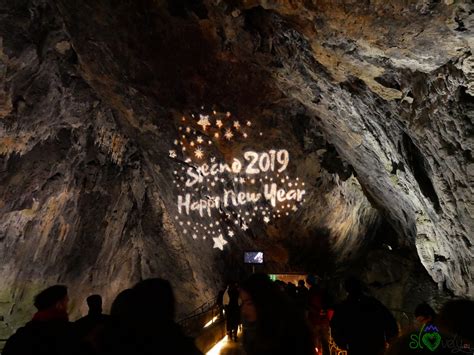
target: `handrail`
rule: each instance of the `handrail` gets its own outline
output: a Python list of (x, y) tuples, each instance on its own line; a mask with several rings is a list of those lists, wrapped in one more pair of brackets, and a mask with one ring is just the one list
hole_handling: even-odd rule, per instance
[(209, 311), (216, 306), (217, 297), (213, 297), (213, 298), (205, 302), (177, 322), (179, 324), (185, 323), (188, 320), (196, 317), (205, 313)]

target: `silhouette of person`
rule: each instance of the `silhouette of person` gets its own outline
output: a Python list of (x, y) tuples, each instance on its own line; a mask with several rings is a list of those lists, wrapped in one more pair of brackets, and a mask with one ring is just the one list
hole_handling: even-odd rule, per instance
[(400, 355), (427, 354), (446, 355), (455, 353), (464, 354), (474, 354), (474, 334), (471, 323), (474, 318), (474, 302), (466, 300), (457, 300), (447, 302), (442, 308), (440, 314), (434, 317), (435, 313), (433, 309), (424, 302), (416, 307), (415, 314), (418, 320), (419, 326), (415, 329), (407, 334), (403, 335), (390, 345), (387, 355)]
[(219, 291), (216, 300), (216, 306), (218, 309), (219, 318), (223, 318), (224, 314), (224, 307), (223, 300), (226, 289), (222, 289), (220, 290)]
[(77, 340), (74, 336), (72, 325), (68, 319), (67, 306), (68, 308), (68, 298), (67, 287), (62, 285), (55, 285), (44, 290), (37, 295), (34, 300), (34, 305), (38, 311), (34, 314), (33, 319), (9, 338), (2, 352), (3, 355), (51, 355), (74, 354), (77, 349)]
[(89, 309), (88, 315), (81, 318), (74, 323), (74, 327), (77, 335), (81, 342), (81, 346), (86, 349), (91, 353), (99, 350), (98, 338), (110, 316), (102, 314), (102, 299), (100, 295), (91, 295), (86, 299)]
[(226, 326), (228, 337), (232, 340), (237, 341), (237, 335), (238, 327), (240, 323), (240, 314), (239, 295), (239, 291), (236, 283), (230, 283), (223, 296), (223, 303), (225, 307), (226, 317)]
[(202, 354), (196, 347), (192, 339), (184, 335), (180, 327), (174, 322), (175, 306), (175, 300), (171, 284), (166, 279), (154, 278), (139, 282), (130, 290), (124, 291), (118, 295), (112, 306), (111, 316), (112, 320), (109, 326), (105, 329), (102, 344), (102, 354), (117, 355), (160, 354), (165, 355), (178, 354), (189, 355)]
[(362, 282), (355, 278), (348, 278), (345, 283), (345, 288), (348, 293), (347, 299), (341, 304), (335, 307), (334, 314), (331, 321), (331, 325), (332, 335), (337, 345), (342, 348), (348, 350), (348, 355), (376, 355), (383, 353), (387, 342), (393, 339), (398, 333), (398, 326), (393, 316), (387, 308), (380, 302), (374, 298), (364, 294)]
[(424, 302), (416, 306), (415, 311), (416, 312), (414, 312), (416, 320), (416, 327), (418, 328), (421, 326), (428, 324), (433, 323), (436, 317), (436, 313), (430, 305), (425, 302)]
[(319, 284), (315, 275), (308, 275), (307, 281), (310, 286), (310, 288), (307, 294), (308, 319), (313, 335), (313, 341), (318, 351), (324, 354), (329, 353), (329, 321), (326, 310), (327, 302), (325, 292)]
[(245, 321), (244, 325), (243, 344), (247, 355), (281, 355), (285, 354), (300, 355), (315, 355), (310, 331), (301, 313), (296, 308), (287, 295), (279, 289), (277, 284), (272, 283), (266, 274), (254, 274), (241, 285), (240, 292), (242, 303), (242, 315)]
[(474, 334), (472, 324), (474, 317), (474, 301), (465, 299), (456, 300), (450, 301), (443, 305), (438, 318), (438, 323), (441, 331), (452, 338), (455, 338), (455, 343), (459, 343), (455, 346), (470, 350), (471, 353), (474, 353)]

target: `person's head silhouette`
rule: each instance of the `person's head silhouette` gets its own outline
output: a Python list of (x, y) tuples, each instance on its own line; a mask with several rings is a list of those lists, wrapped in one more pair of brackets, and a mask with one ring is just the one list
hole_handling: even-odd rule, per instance
[(86, 299), (89, 309), (89, 314), (102, 314), (102, 299), (100, 295), (96, 294), (88, 297), (87, 300)]
[(421, 324), (425, 324), (430, 323), (435, 319), (436, 314), (432, 307), (428, 304), (424, 302), (423, 302), (416, 307), (415, 312), (416, 321)]
[(68, 297), (67, 287), (62, 285), (56, 285), (48, 288), (44, 290), (37, 295), (34, 300), (34, 305), (40, 312), (45, 311), (54, 310), (62, 312), (67, 313)]
[(173, 322), (175, 313), (175, 299), (172, 287), (169, 281), (159, 278), (152, 278), (139, 282), (133, 287), (135, 307), (139, 314), (142, 318), (162, 323)]

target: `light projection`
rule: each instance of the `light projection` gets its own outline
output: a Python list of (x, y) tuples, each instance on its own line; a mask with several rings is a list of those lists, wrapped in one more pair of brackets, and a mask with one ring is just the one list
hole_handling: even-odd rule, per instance
[(173, 181), (177, 192), (176, 205), (178, 214), (175, 218), (181, 232), (194, 240), (211, 240), (214, 248), (222, 250), (228, 245), (230, 239), (260, 224), (267, 225), (296, 211), (303, 202), (306, 194), (305, 183), (298, 178), (290, 176), (290, 153), (285, 147), (268, 149), (250, 149), (252, 142), (263, 140), (263, 132), (256, 133), (254, 141), (252, 131), (253, 125), (250, 120), (240, 120), (229, 112), (223, 114), (213, 111), (209, 113), (199, 113), (181, 117), (178, 129), (178, 136), (173, 143), (173, 149), (169, 149), (169, 158), (178, 163), (179, 168), (173, 171)]

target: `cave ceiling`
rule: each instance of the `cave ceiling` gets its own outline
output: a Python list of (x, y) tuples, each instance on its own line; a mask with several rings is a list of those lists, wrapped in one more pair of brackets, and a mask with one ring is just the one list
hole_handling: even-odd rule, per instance
[[(178, 295), (203, 300), (210, 296), (208, 286), (219, 279), (217, 271), (237, 260), (244, 249), (265, 249), (269, 268), (290, 267), (314, 271), (329, 264), (336, 268), (365, 254), (367, 246), (388, 234), (393, 235), (390, 248), (406, 250), (418, 258), (434, 282), (455, 294), (473, 296), (473, 190), (472, 125), (474, 104), (473, 7), (466, 1), (261, 1), (68, 1), (26, 0), (0, 3), (0, 273), (6, 300), (25, 298), (46, 282), (65, 282), (81, 286), (85, 293), (97, 289), (109, 297), (135, 280), (157, 274), (181, 285)], [(280, 211), (263, 197), (254, 203), (212, 209), (212, 217), (195, 210), (186, 215), (178, 207), (178, 197), (189, 191), (195, 201), (206, 201), (211, 193), (262, 191), (267, 178), (296, 191), (287, 197), (288, 204)], [(211, 177), (188, 188), (181, 179), (204, 163), (227, 164), (210, 187)], [(251, 177), (245, 170), (253, 155), (247, 152), (267, 153), (272, 167)], [(203, 139), (203, 158), (195, 154), (198, 136)], [(243, 164), (241, 174), (230, 171), (235, 158)], [(216, 234), (201, 228), (217, 222)], [(208, 116), (209, 126), (197, 122)], [(295, 181), (304, 195), (297, 196)]]

